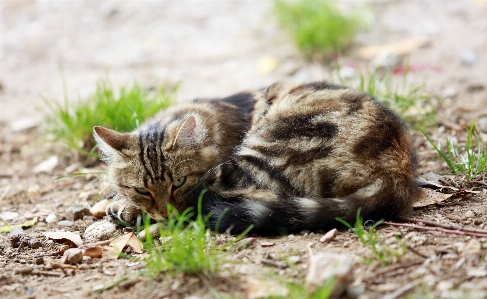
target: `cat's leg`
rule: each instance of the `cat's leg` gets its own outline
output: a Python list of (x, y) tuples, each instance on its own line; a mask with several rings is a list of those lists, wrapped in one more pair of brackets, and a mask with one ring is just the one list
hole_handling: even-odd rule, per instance
[(137, 207), (134, 203), (129, 200), (125, 199), (121, 199), (114, 201), (107, 206), (106, 210), (106, 214), (111, 217), (117, 220), (131, 224), (135, 224), (138, 217), (142, 215), (141, 209)]

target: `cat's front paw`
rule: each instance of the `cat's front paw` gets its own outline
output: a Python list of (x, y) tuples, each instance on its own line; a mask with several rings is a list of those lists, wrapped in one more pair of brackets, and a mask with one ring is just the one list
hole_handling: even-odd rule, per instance
[(136, 206), (131, 202), (127, 200), (118, 200), (111, 203), (107, 206), (106, 210), (106, 214), (114, 219), (134, 225), (136, 222), (138, 217), (142, 215), (141, 209)]

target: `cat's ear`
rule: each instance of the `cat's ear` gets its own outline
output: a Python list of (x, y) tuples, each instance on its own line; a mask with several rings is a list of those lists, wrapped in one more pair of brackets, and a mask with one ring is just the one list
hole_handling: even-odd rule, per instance
[(173, 144), (181, 147), (193, 147), (199, 143), (204, 139), (206, 135), (206, 131), (201, 124), (197, 124), (197, 121), (194, 115), (190, 115), (183, 123), (180, 127), (177, 134)]
[(122, 133), (103, 127), (99, 126), (95, 126), (93, 129), (93, 135), (98, 145), (104, 156), (104, 160), (109, 164), (121, 156), (121, 151), (127, 147), (127, 138), (126, 134)]

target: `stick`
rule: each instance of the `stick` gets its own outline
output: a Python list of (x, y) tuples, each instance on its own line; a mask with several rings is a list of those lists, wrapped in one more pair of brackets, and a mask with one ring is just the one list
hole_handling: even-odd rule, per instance
[(392, 293), (388, 294), (381, 298), (383, 299), (394, 299), (400, 297), (410, 290), (414, 287), (416, 286), (417, 282), (411, 282), (398, 289)]
[(432, 226), (440, 227), (453, 230), (466, 231), (476, 233), (487, 234), (487, 230), (471, 228), (466, 227), (458, 225), (450, 224), (446, 224), (438, 223), (433, 221), (417, 218), (404, 217), (400, 217), (397, 219), (407, 222), (419, 223), (421, 222), (427, 225)]
[(262, 264), (272, 266), (280, 269), (284, 269), (287, 268), (287, 264), (283, 262), (279, 261), (276, 261), (271, 259), (263, 258), (261, 261)]
[(406, 245), (407, 249), (408, 249), (413, 253), (417, 255), (426, 259), (429, 257), (421, 253), (414, 248), (408, 245)]
[(388, 222), (386, 221), (382, 223), (395, 226), (400, 226), (409, 227), (417, 229), (435, 231), (443, 232), (451, 234), (464, 235), (474, 236), (481, 237), (487, 237), (487, 233), (484, 234), (467, 231), (452, 230), (439, 227), (430, 227), (415, 225), (414, 224), (402, 223)]

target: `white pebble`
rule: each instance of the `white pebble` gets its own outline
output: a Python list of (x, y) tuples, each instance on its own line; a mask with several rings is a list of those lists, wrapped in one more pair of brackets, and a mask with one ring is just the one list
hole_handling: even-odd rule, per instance
[(54, 214), (50, 214), (46, 217), (45, 222), (48, 223), (53, 223), (57, 221), (57, 216)]

